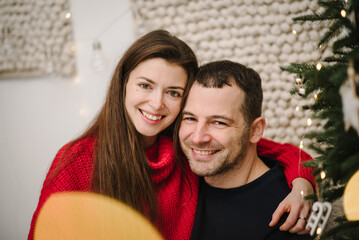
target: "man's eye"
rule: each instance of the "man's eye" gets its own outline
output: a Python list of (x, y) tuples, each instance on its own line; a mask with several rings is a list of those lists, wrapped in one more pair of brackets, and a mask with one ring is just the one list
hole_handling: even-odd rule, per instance
[(150, 85), (148, 84), (143, 83), (139, 84), (139, 87), (145, 89), (149, 89), (150, 87)]
[(214, 124), (216, 125), (223, 126), (227, 126), (227, 124), (223, 122), (219, 121), (215, 121)]
[(195, 118), (191, 117), (185, 117), (184, 116), (183, 121), (189, 121), (187, 122), (195, 121)]

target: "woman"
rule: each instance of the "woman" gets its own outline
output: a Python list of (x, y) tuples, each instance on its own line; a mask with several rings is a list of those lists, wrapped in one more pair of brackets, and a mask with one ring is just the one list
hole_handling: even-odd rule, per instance
[[(173, 124), (180, 111), (182, 96), (188, 92), (187, 87), (194, 77), (198, 68), (196, 56), (187, 44), (163, 30), (157, 30), (149, 33), (137, 40), (126, 52), (118, 64), (112, 78), (104, 105), (94, 122), (84, 134), (61, 149), (56, 156), (49, 170), (41, 194), (38, 205), (32, 220), (29, 239), (32, 239), (36, 219), (43, 204), (52, 193), (66, 191), (90, 191), (102, 194), (120, 200), (144, 214), (157, 226), (166, 239), (189, 239), (191, 234), (198, 195), (198, 178), (191, 172), (187, 163), (176, 162), (173, 154), (172, 135)], [(290, 169), (289, 180), (297, 175), (297, 162)], [(268, 157), (276, 157), (282, 153), (265, 150)], [(267, 141), (264, 147), (269, 146), (271, 150), (280, 145)], [(303, 175), (310, 177), (306, 171)]]

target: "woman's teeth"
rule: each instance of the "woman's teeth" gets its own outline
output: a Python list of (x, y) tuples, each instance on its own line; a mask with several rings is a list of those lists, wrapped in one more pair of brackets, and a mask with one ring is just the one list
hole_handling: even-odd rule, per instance
[(141, 111), (143, 115), (144, 116), (149, 119), (154, 121), (159, 120), (163, 117), (161, 116), (154, 116), (143, 111)]

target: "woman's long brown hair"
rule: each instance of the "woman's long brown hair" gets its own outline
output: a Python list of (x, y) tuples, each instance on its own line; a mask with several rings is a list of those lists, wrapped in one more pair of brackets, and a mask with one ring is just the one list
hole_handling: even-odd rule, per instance
[[(94, 164), (91, 189), (95, 192), (120, 200), (144, 214), (154, 222), (157, 217), (157, 201), (154, 186), (141, 139), (137, 131), (131, 121), (124, 105), (126, 95), (125, 91), (129, 76), (132, 70), (141, 63), (146, 60), (154, 58), (161, 58), (171, 63), (177, 64), (186, 70), (188, 79), (188, 84), (192, 82), (197, 71), (198, 67), (196, 56), (188, 45), (165, 30), (157, 30), (149, 33), (140, 38), (129, 47), (116, 67), (110, 84), (108, 90), (105, 102), (96, 119), (87, 131), (69, 145), (68, 149), (80, 140), (89, 137), (95, 137), (94, 156)], [(173, 134), (173, 122), (164, 132), (170, 136)], [(189, 92), (187, 87), (184, 92)]]

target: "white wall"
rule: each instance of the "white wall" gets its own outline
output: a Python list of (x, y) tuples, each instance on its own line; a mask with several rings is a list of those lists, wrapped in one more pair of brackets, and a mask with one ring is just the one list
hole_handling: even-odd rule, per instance
[[(49, 77), (25, 79), (10, 79), (0, 80), (0, 189), (1, 193), (0, 206), (0, 239), (26, 239), (32, 216), (37, 204), (43, 181), (54, 156), (61, 146), (83, 131), (102, 105), (105, 93), (114, 65), (134, 39), (134, 32), (129, 0), (70, 0), (75, 40), (77, 47), (76, 53), (77, 61), (78, 79), (69, 79)], [(90, 61), (92, 54), (92, 42), (99, 33), (103, 51), (109, 62), (109, 67), (105, 72), (97, 73), (90, 68)]]

